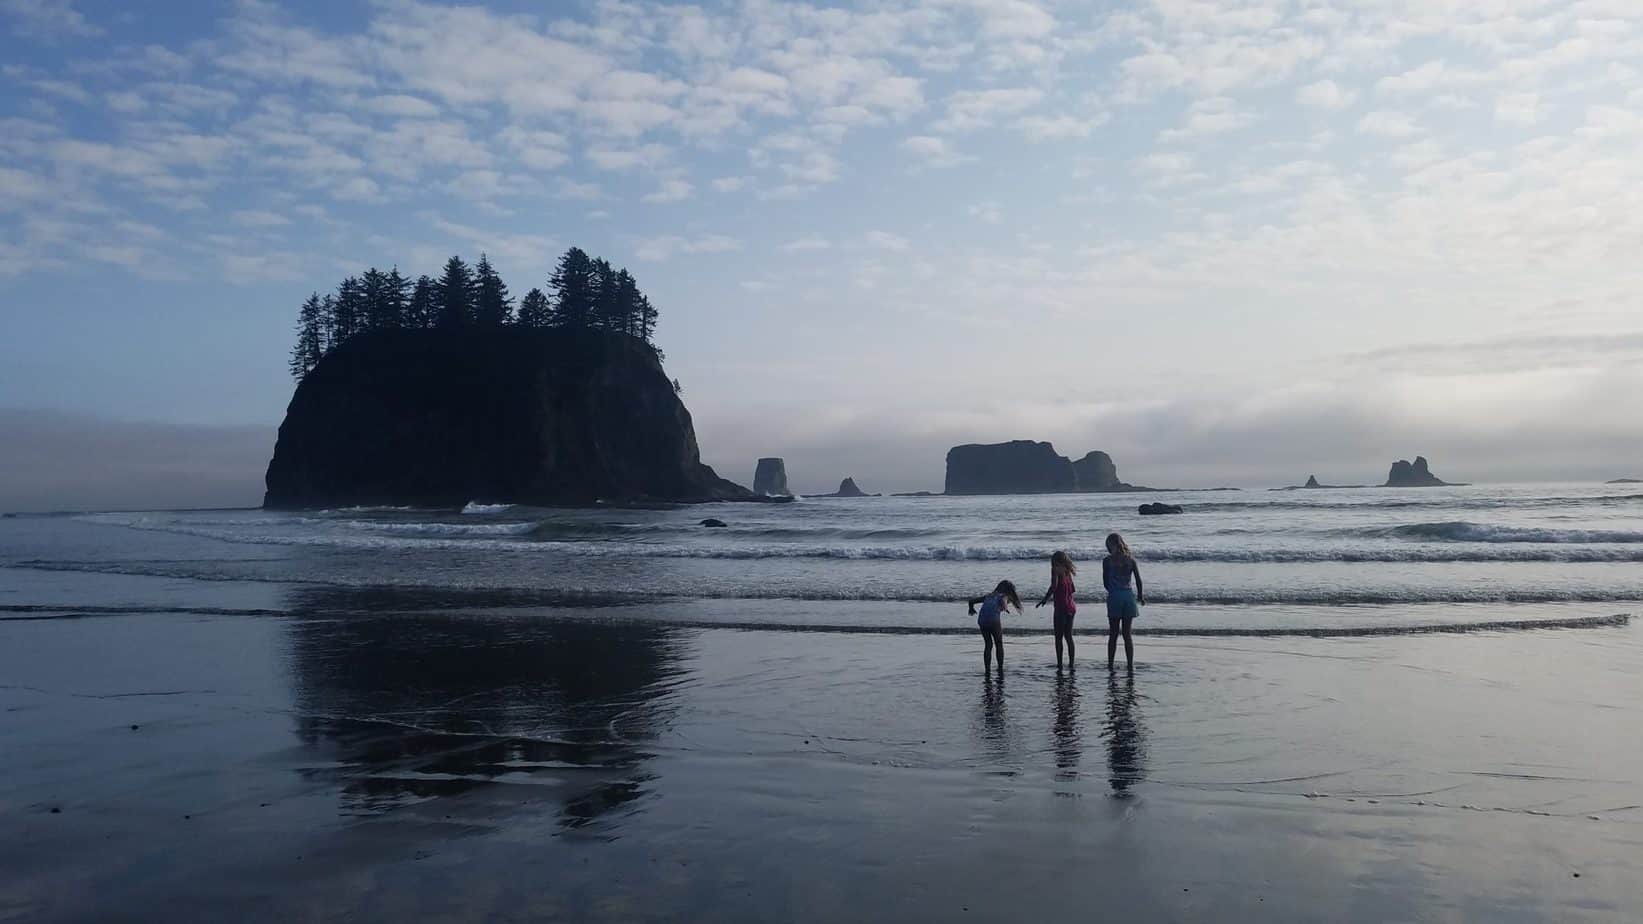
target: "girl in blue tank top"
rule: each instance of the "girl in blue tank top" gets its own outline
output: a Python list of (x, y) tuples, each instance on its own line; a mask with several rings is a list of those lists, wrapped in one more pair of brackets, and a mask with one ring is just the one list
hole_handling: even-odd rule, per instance
[(992, 593), (981, 597), (972, 598), (967, 601), (970, 615), (977, 617), (978, 628), (984, 639), (984, 670), (990, 672), (993, 650), (997, 647), (999, 669), (1001, 676), (1003, 668), (1002, 616), (1012, 605), (1018, 613), (1023, 609), (1014, 584), (1006, 580), (998, 583)]

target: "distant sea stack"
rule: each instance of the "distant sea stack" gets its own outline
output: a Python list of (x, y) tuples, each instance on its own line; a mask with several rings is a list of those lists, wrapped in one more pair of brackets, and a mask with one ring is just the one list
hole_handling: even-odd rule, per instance
[(691, 418), (651, 348), (634, 338), (592, 330), (503, 329), (373, 330), (358, 334), (326, 354), (302, 379), (289, 406), (266, 477), (265, 507), (285, 509), (365, 505), (457, 506), (470, 501), (547, 504), (648, 500), (681, 501), (751, 499), (748, 490), (719, 477), (701, 461)]
[(968, 444), (954, 447), (947, 453), (945, 492), (952, 495), (1104, 492), (1149, 490), (1120, 482), (1113, 460), (1103, 452), (1090, 452), (1076, 462), (1057, 453), (1051, 443), (1018, 440), (999, 444)]
[(881, 496), (876, 494), (867, 494), (859, 488), (851, 477), (846, 477), (841, 482), (837, 491), (830, 494), (814, 495), (814, 497), (827, 498), (864, 498)]
[(1343, 485), (1323, 484), (1319, 482), (1315, 475), (1310, 475), (1304, 485), (1294, 485), (1278, 488), (1268, 489), (1274, 491), (1287, 491), (1321, 489), (1340, 489), (1363, 488), (1365, 485)]
[(1419, 487), (1444, 486), (1448, 484), (1435, 476), (1430, 471), (1427, 459), (1423, 456), (1417, 456), (1413, 463), (1406, 460), (1400, 460), (1392, 464), (1387, 480), (1383, 486), (1388, 487)]
[(1315, 489), (1322, 488), (1315, 475), (1309, 475), (1306, 483), (1301, 487), (1309, 489)]
[(763, 496), (787, 496), (792, 494), (788, 487), (784, 459), (774, 457), (766, 457), (758, 460), (754, 480), (753, 494)]
[(1631, 478), (1618, 478), (1607, 482), (1605, 484), (1618, 485), (1643, 484), (1643, 479)]

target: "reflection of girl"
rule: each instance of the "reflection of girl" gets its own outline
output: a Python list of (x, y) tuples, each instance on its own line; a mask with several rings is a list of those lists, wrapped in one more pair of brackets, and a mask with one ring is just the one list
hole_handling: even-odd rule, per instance
[(1062, 665), (1062, 648), (1065, 641), (1068, 665), (1072, 665), (1076, 656), (1072, 634), (1072, 624), (1077, 609), (1074, 595), (1076, 590), (1073, 579), (1077, 572), (1076, 567), (1065, 551), (1056, 551), (1051, 557), (1051, 579), (1049, 588), (1036, 606), (1041, 607), (1054, 598), (1053, 625), (1058, 670)]
[[(1117, 641), (1121, 631), (1124, 642), (1127, 665), (1133, 671), (1133, 644), (1131, 634), (1132, 620), (1139, 615), (1138, 607), (1145, 604), (1144, 588), (1135, 558), (1123, 538), (1118, 533), (1111, 533), (1105, 543), (1109, 554), (1103, 561), (1103, 583), (1106, 591), (1109, 626), (1108, 649), (1110, 670), (1114, 665)], [(1130, 584), (1132, 575), (1135, 586), (1132, 591)]]
[[(996, 644), (998, 652), (998, 662), (1001, 675), (1003, 667), (1002, 615), (1012, 604), (1018, 613), (1023, 609), (1018, 594), (1012, 582), (1006, 580), (998, 583), (991, 594), (968, 600), (969, 614), (977, 616), (978, 627), (984, 639), (984, 668), (990, 672), (993, 650)], [(978, 603), (981, 607), (979, 616), (976, 610)]]

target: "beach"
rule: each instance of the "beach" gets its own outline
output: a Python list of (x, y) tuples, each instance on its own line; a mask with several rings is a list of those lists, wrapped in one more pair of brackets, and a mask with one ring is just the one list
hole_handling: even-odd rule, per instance
[[(1587, 580), (1625, 563), (1550, 560), (1601, 554), (1606, 544), (1516, 545), (1549, 560), (1510, 567), (1569, 572), (1570, 600), (1511, 600), (1541, 575), (1474, 574), (1441, 587), (1430, 571), (1497, 564), (1380, 565), (1393, 588), (1434, 587), (1424, 602), (1305, 603), (1356, 563), (1333, 560), (1279, 588), (1287, 602), (1162, 602), (1239, 593), (1237, 578), (1195, 588), (1166, 562), (1152, 563), (1134, 673), (1107, 671), (1099, 600), (1083, 594), (1077, 671), (1056, 672), (1046, 609), (1007, 617), (1004, 679), (986, 676), (963, 603), (923, 599), (953, 569), (954, 585), (1041, 563), (1024, 557), (958, 561), (664, 555), (630, 564), (626, 581), (590, 549), (453, 549), (449, 537), (362, 546), (266, 541), (288, 522), (272, 519), (246, 542), (205, 535), (196, 520), (264, 518), (265, 514), (145, 514), (191, 532), (110, 525), (108, 515), (13, 519), (0, 524), (0, 825), (0, 920), (954, 920), (1012, 920), (1053, 914), (1177, 921), (1627, 921), (1643, 911), (1642, 643), (1625, 586)], [(906, 600), (874, 597), (876, 571), (925, 568)], [(806, 589), (855, 585), (867, 599), (818, 599)], [(483, 556), (533, 554), (541, 568), (504, 568)], [(411, 514), (352, 512), (345, 522), (404, 523)], [(754, 569), (743, 584), (709, 570), (723, 563)], [(665, 525), (691, 510), (633, 514)], [(1209, 518), (1167, 528), (1213, 534)]]

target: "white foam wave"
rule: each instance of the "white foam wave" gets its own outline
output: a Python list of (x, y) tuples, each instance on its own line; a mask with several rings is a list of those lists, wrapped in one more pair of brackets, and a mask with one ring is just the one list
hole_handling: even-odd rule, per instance
[(470, 502), (461, 509), (463, 514), (478, 515), (502, 513), (512, 509), (517, 505), (503, 503), (499, 504), (487, 504), (476, 502)]

